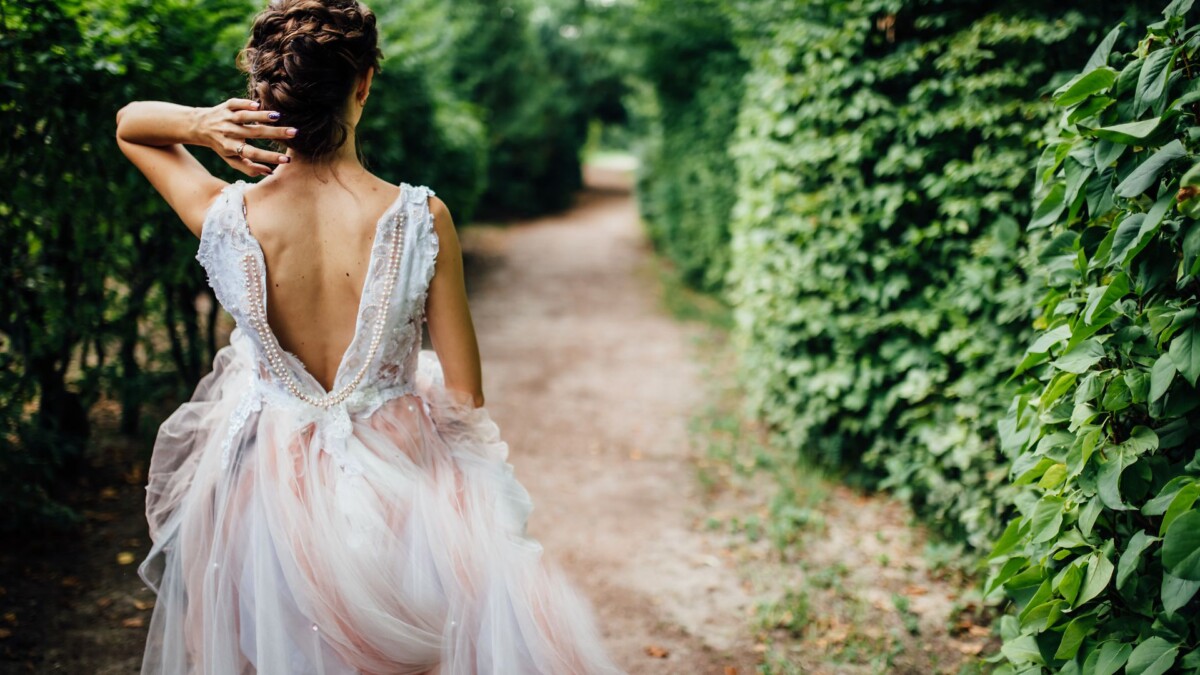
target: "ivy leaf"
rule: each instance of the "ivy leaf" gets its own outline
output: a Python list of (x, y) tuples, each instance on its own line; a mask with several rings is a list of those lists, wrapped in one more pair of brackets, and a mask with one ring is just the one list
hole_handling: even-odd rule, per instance
[(1162, 558), (1164, 568), (1173, 575), (1181, 579), (1192, 581), (1200, 581), (1200, 511), (1192, 510), (1176, 518), (1168, 528), (1163, 539)]
[(1186, 150), (1179, 140), (1175, 139), (1155, 152), (1138, 166), (1116, 187), (1115, 194), (1121, 197), (1130, 198), (1141, 194), (1155, 184), (1163, 170), (1173, 161), (1187, 156)]
[(1133, 116), (1139, 116), (1155, 102), (1162, 94), (1166, 86), (1166, 82), (1170, 75), (1172, 65), (1178, 53), (1178, 49), (1162, 48), (1149, 54), (1143, 63), (1139, 76), (1133, 104)]
[(1168, 353), (1175, 367), (1194, 388), (1200, 376), (1200, 333), (1193, 324), (1172, 340)]
[(1076, 104), (1086, 99), (1093, 94), (1106, 90), (1116, 81), (1117, 73), (1114, 69), (1107, 67), (1099, 67), (1070, 81), (1056, 92), (1054, 102), (1059, 106), (1068, 107)]
[(1093, 52), (1083, 70), (1087, 71), (1104, 66), (1106, 66), (1113, 47), (1120, 34), (1121, 30), (1126, 24), (1120, 23), (1110, 31)]
[(1118, 589), (1123, 587), (1130, 574), (1136, 571), (1143, 552), (1160, 538), (1148, 534), (1143, 530), (1139, 530), (1130, 540), (1120, 558), (1117, 566), (1116, 585)]
[(1168, 670), (1175, 662), (1179, 647), (1158, 636), (1153, 636), (1138, 645), (1130, 654), (1126, 668), (1126, 675), (1160, 675)]
[(1054, 538), (1059, 532), (1063, 519), (1063, 498), (1051, 495), (1047, 495), (1041, 499), (1035, 507), (1031, 520), (1030, 534), (1032, 535), (1032, 543), (1041, 543)]
[[(1061, 357), (1052, 362), (1053, 366), (1064, 371), (1079, 374), (1085, 373), (1105, 356), (1103, 348), (1097, 341), (1089, 339), (1063, 354)], [(1196, 357), (1200, 358), (1200, 349)], [(1200, 369), (1200, 362), (1196, 365)]]
[(1138, 425), (1132, 430), (1130, 436), (1118, 447), (1134, 456), (1140, 456), (1146, 452), (1156, 450), (1159, 446), (1159, 440), (1158, 436), (1154, 430), (1148, 427)]
[(1186, 605), (1200, 590), (1200, 581), (1193, 581), (1181, 579), (1168, 572), (1164, 572), (1160, 590), (1160, 595), (1164, 607), (1164, 611), (1168, 616), (1172, 615), (1179, 609)]
[(1096, 313), (1103, 311), (1122, 298), (1129, 292), (1129, 283), (1128, 276), (1122, 271), (1107, 286), (1103, 287), (1103, 291), (1090, 300), (1086, 308), (1084, 317), (1085, 323), (1091, 324)]
[(1125, 665), (1132, 651), (1132, 647), (1128, 644), (1110, 640), (1102, 643), (1098, 649), (1092, 653), (1097, 657), (1094, 664), (1085, 664), (1084, 671), (1100, 675), (1112, 675)]
[(1058, 182), (1051, 189), (1043, 199), (1037, 208), (1029, 225), (1029, 229), (1036, 229), (1048, 226), (1057, 221), (1062, 212), (1066, 208), (1065, 197), (1066, 187), (1064, 183)]
[(1133, 508), (1125, 504), (1120, 493), (1120, 481), (1123, 471), (1136, 460), (1121, 448), (1115, 448), (1106, 461), (1101, 464), (1097, 481), (1098, 494), (1104, 505), (1113, 510), (1129, 510)]
[(1079, 606), (1098, 596), (1108, 585), (1112, 577), (1114, 569), (1113, 565), (1102, 552), (1098, 551), (1092, 554), (1083, 585), (1073, 606)]
[(1098, 128), (1091, 131), (1098, 137), (1125, 145), (1143, 145), (1147, 138), (1153, 134), (1162, 125), (1163, 117), (1157, 117), (1152, 119)]
[(1193, 4), (1194, 0), (1174, 0), (1164, 9), (1163, 13), (1168, 19), (1183, 16), (1190, 10)]
[(1168, 390), (1177, 372), (1174, 362), (1169, 354), (1162, 354), (1155, 362), (1151, 370), (1151, 381), (1148, 402), (1153, 403), (1160, 399)]

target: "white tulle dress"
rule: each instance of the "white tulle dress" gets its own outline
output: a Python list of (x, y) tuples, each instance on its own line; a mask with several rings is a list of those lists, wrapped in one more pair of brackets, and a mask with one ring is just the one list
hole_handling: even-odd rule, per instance
[(425, 188), (407, 185), (379, 221), (353, 339), (329, 393), (276, 340), (265, 320), (266, 274), (263, 253), (245, 221), (244, 180), (226, 187), (207, 215), (197, 255), (220, 302), (238, 325), (191, 398), (160, 427), (149, 471), (146, 508), (153, 547), (137, 572), (157, 595), (142, 667), (142, 673), (235, 675), (530, 674), (621, 673), (604, 651), (591, 604), (524, 530), (533, 504), (507, 461), (508, 448), (485, 409), (457, 405), (444, 388), (436, 355), (420, 348), (425, 299), (439, 247)]

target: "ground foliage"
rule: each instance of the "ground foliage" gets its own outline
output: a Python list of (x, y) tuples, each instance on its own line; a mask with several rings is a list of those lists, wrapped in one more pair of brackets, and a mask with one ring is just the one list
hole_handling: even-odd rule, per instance
[[(1036, 207), (1029, 227), (1042, 235), (1036, 274), (1046, 289), (1039, 303), (1038, 332), (1017, 367), (1021, 388), (1000, 428), (1015, 484), (1031, 486), (1017, 502), (1021, 512), (993, 548), (991, 588), (1012, 598), (1016, 612), (1002, 620), (1004, 672), (1153, 673), (1200, 670), (1200, 503), (1200, 456), (1196, 452), (1200, 413), (1200, 322), (1196, 319), (1200, 248), (1200, 167), (1195, 154), (1200, 137), (1200, 87), (1196, 83), (1200, 30), (1189, 0), (1172, 2), (1155, 24), (1114, 27), (1079, 73), (1054, 94), (1061, 122), (1036, 165)], [(1130, 50), (1122, 36), (1141, 38)]]

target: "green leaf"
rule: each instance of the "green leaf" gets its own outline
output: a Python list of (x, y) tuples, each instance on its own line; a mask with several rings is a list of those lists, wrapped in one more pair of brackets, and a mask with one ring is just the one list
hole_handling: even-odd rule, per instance
[(1096, 313), (1104, 311), (1126, 295), (1129, 291), (1129, 283), (1128, 276), (1122, 271), (1099, 293), (1088, 304), (1085, 311), (1084, 320), (1087, 324), (1091, 324)]
[(1053, 490), (1063, 483), (1067, 475), (1067, 468), (1065, 464), (1061, 463), (1057, 463), (1050, 467), (1042, 476), (1037, 485), (1046, 490)]
[(1143, 552), (1160, 538), (1148, 535), (1144, 530), (1139, 530), (1130, 540), (1118, 561), (1116, 579), (1116, 588), (1122, 588), (1131, 573), (1136, 571)]
[(1028, 349), (1028, 353), (1044, 353), (1054, 346), (1071, 337), (1071, 328), (1068, 324), (1063, 324), (1039, 336), (1032, 345)]
[(1177, 372), (1174, 362), (1168, 354), (1162, 354), (1155, 362), (1151, 370), (1151, 381), (1148, 402), (1153, 403), (1160, 399), (1168, 390)]
[(1097, 551), (1092, 554), (1085, 577), (1084, 582), (1073, 606), (1077, 607), (1096, 597), (1107, 588), (1114, 571), (1114, 566), (1101, 551)]
[(1175, 139), (1155, 152), (1126, 177), (1116, 188), (1115, 194), (1121, 197), (1130, 198), (1141, 194), (1154, 185), (1162, 172), (1171, 162), (1187, 155), (1186, 149), (1179, 140)]
[(1160, 536), (1164, 535), (1175, 519), (1190, 511), (1200, 496), (1200, 486), (1195, 483), (1185, 485), (1175, 493), (1165, 511), (1162, 518), (1159, 532)]
[(1055, 184), (1043, 199), (1037, 208), (1029, 225), (1029, 229), (1036, 229), (1048, 226), (1056, 222), (1066, 206), (1065, 199), (1066, 185), (1060, 182)]
[(1143, 63), (1139, 76), (1133, 104), (1133, 116), (1139, 116), (1157, 100), (1161, 97), (1170, 74), (1172, 65), (1179, 50), (1164, 47), (1149, 54)]
[(1200, 331), (1196, 330), (1195, 325), (1190, 325), (1184, 332), (1178, 335), (1172, 340), (1168, 353), (1174, 365), (1180, 374), (1194, 387), (1200, 377)]
[(1152, 119), (1099, 128), (1092, 131), (1097, 137), (1126, 145), (1143, 145), (1146, 139), (1160, 127), (1163, 121), (1162, 116)]
[(1132, 456), (1137, 456), (1155, 450), (1159, 447), (1159, 439), (1157, 433), (1152, 429), (1148, 427), (1138, 425), (1132, 430), (1130, 436), (1119, 446), (1123, 451), (1127, 452)]
[(1079, 374), (1084, 373), (1101, 360), (1104, 356), (1104, 351), (1102, 346), (1094, 340), (1089, 339), (1065, 353), (1060, 357), (1052, 362), (1053, 366), (1064, 371)]
[(1079, 589), (1082, 586), (1083, 574), (1078, 564), (1071, 564), (1065, 569), (1061, 578), (1055, 590), (1067, 601), (1073, 604), (1077, 598)]
[(1060, 497), (1048, 495), (1041, 499), (1035, 507), (1031, 520), (1030, 534), (1032, 535), (1032, 543), (1039, 543), (1047, 541), (1057, 536), (1063, 520), (1063, 506), (1064, 500)]
[(1200, 511), (1192, 510), (1176, 518), (1168, 528), (1163, 540), (1162, 557), (1164, 568), (1173, 575), (1181, 579), (1192, 581), (1200, 581)]
[(1163, 13), (1167, 18), (1171, 18), (1183, 16), (1191, 9), (1194, 0), (1172, 0), (1164, 10)]
[(1096, 48), (1090, 57), (1083, 70), (1087, 71), (1104, 66), (1106, 66), (1113, 47), (1120, 34), (1121, 30), (1126, 24), (1120, 23), (1109, 32)]
[(1194, 581), (1181, 579), (1167, 572), (1163, 572), (1163, 577), (1160, 589), (1160, 598), (1163, 603), (1164, 611), (1168, 616), (1172, 615), (1190, 601), (1200, 589), (1200, 581)]
[(1063, 637), (1055, 654), (1055, 659), (1074, 659), (1083, 641), (1092, 631), (1097, 621), (1096, 616), (1091, 614), (1075, 618), (1068, 624), (1063, 633)]
[(1058, 106), (1067, 107), (1077, 104), (1095, 93), (1106, 91), (1116, 80), (1118, 71), (1107, 67), (1100, 67), (1079, 76), (1060, 89), (1055, 96), (1054, 101)]
[(1105, 506), (1113, 510), (1130, 510), (1130, 506), (1126, 505), (1120, 494), (1120, 481), (1123, 471), (1136, 460), (1120, 448), (1114, 448), (1105, 462), (1101, 464), (1097, 482), (1099, 495)]
[(1124, 666), (1132, 651), (1132, 647), (1128, 644), (1111, 640), (1103, 642), (1093, 653), (1096, 658), (1095, 663), (1085, 665), (1084, 671), (1095, 675), (1112, 675)]
[(1153, 636), (1139, 644), (1130, 654), (1126, 668), (1126, 675), (1160, 675), (1168, 670), (1174, 664), (1179, 647), (1158, 636)]
[(1012, 640), (1005, 641), (1001, 647), (1001, 652), (1009, 659), (1015, 663), (1035, 663), (1044, 665), (1044, 661), (1034, 636), (1022, 636)]

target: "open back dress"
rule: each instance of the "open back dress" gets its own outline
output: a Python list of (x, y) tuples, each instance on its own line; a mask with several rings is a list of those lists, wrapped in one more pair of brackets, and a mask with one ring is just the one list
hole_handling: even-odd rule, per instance
[(378, 221), (353, 336), (329, 392), (279, 343), (267, 322), (268, 286), (263, 250), (247, 225), (244, 192), (250, 183), (240, 180), (226, 187), (207, 212), (197, 256), (221, 305), (234, 317), (237, 326), (193, 396), (160, 427), (149, 469), (146, 510), (153, 546), (137, 572), (157, 596), (142, 665), (142, 673), (228, 675), (607, 674), (621, 673), (604, 651), (591, 604), (524, 530), (533, 504), (507, 461), (508, 448), (485, 409), (458, 404), (446, 391), (435, 353), (421, 348), (425, 301), (439, 248), (427, 188), (402, 184), (399, 196)]

